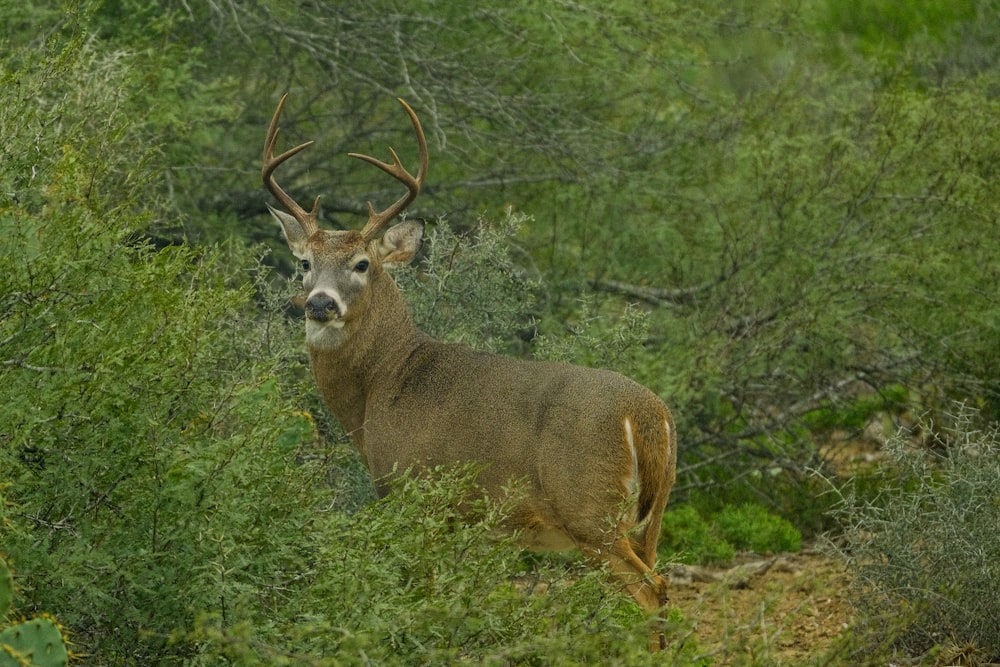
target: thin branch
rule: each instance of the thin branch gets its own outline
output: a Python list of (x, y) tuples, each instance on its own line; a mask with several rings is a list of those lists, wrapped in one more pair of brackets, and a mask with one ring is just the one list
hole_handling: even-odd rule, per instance
[(42, 373), (69, 372), (83, 372), (82, 369), (63, 367), (55, 367), (39, 366), (31, 364), (19, 359), (8, 359), (0, 363), (0, 365), (8, 367), (15, 367)]
[(661, 288), (638, 285), (612, 280), (592, 280), (590, 284), (593, 290), (625, 295), (644, 301), (653, 305), (670, 306), (689, 305), (695, 302), (698, 296), (731, 278), (737, 271), (735, 266), (715, 278), (696, 286), (684, 288)]

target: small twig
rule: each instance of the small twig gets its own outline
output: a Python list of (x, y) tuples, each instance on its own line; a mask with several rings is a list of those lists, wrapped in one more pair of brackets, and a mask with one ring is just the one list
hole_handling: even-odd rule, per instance
[(76, 370), (77, 369), (55, 367), (37, 366), (18, 359), (9, 359), (2, 362), (2, 366), (16, 367), (37, 372), (64, 372)]

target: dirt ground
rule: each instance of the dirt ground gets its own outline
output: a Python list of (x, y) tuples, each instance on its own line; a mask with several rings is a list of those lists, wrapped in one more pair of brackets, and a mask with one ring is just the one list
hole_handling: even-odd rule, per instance
[(763, 558), (754, 556), (726, 569), (679, 566), (670, 571), (671, 587), (670, 605), (678, 608), (693, 625), (693, 633), (701, 653), (713, 655), (712, 665), (740, 663), (752, 658), (752, 664), (785, 665), (818, 664), (835, 649), (837, 639), (843, 634), (851, 620), (851, 611), (846, 598), (847, 576), (843, 564), (817, 551), (805, 549), (802, 553)]

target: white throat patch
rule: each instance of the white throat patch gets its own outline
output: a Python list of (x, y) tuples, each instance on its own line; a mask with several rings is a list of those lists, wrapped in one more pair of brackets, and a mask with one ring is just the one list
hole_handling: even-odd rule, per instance
[(306, 319), (306, 341), (309, 346), (313, 347), (330, 349), (338, 347), (343, 341), (344, 337), (343, 326), (344, 328), (344, 321), (339, 319), (330, 321), (323, 323), (308, 319)]

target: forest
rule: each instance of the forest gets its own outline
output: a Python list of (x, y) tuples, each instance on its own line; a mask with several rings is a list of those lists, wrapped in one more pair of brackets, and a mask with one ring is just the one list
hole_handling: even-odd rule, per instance
[[(653, 665), (1000, 664), (1000, 494), (1000, 376), (1000, 7), (985, 0), (648, 1), (232, 0), (0, 0), (0, 665)], [(650, 388), (671, 407), (680, 434), (678, 477), (664, 520), (659, 568), (720, 566), (759, 555), (818, 549), (843, 567), (851, 620), (830, 645), (785, 658), (770, 651), (767, 633), (710, 643), (695, 631), (712, 621), (667, 604), (667, 651), (645, 651), (651, 620), (573, 555), (528, 554), (493, 536), (505, 507), (474, 501), (474, 469), (404, 480), (380, 500), (354, 446), (317, 395), (305, 350), (297, 265), (268, 210), (260, 169), (265, 132), (278, 100), (287, 93), (281, 144), (316, 143), (282, 168), (282, 184), (299, 203), (321, 196), (321, 227), (360, 230), (368, 203), (396, 200), (400, 184), (346, 154), (357, 152), (416, 164), (412, 127), (395, 98), (405, 98), (422, 120), (431, 156), (426, 185), (406, 214), (427, 221), (419, 259), (395, 275), (421, 328), (439, 338), (517, 357), (561, 360), (620, 371)]]

